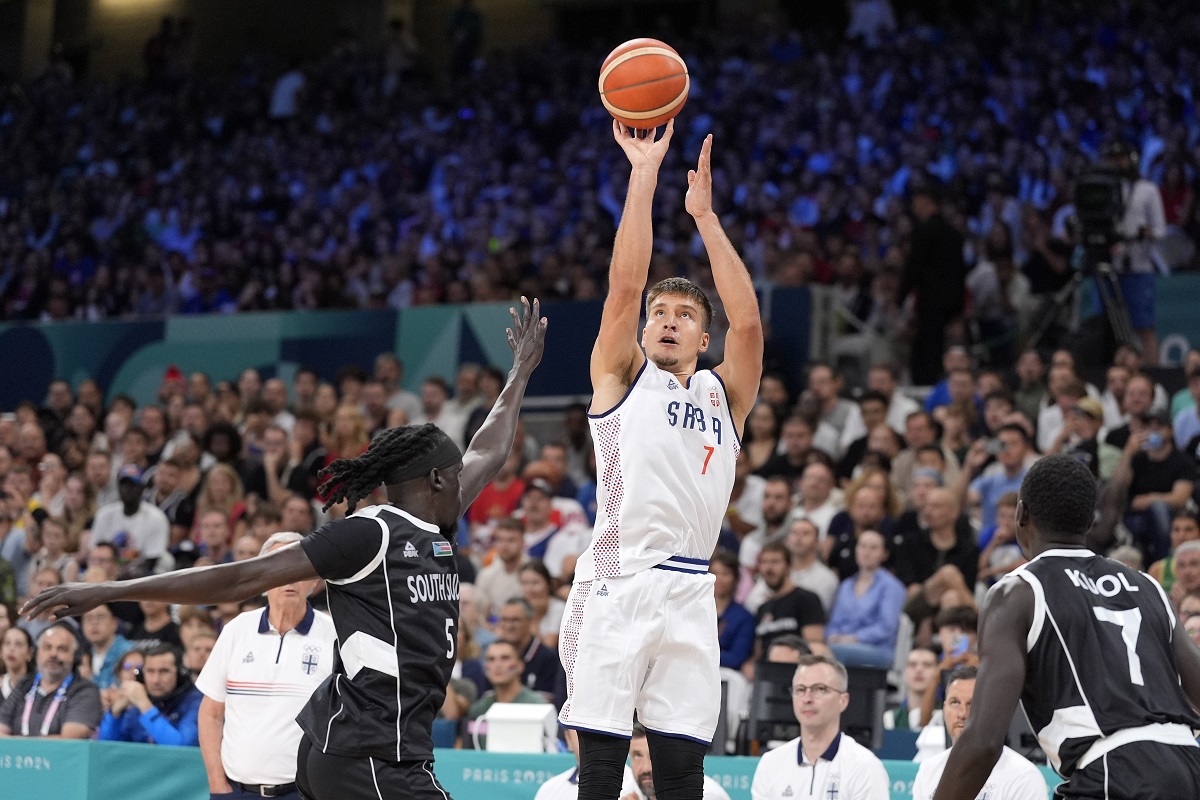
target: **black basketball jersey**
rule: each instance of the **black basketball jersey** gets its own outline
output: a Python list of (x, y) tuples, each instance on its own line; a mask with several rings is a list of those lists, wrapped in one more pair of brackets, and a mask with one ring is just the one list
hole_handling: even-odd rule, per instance
[(318, 574), (327, 581), (328, 610), (335, 624), (339, 645), (332, 675), (317, 689), (297, 720), (315, 746), (327, 753), (351, 757), (371, 756), (386, 761), (431, 760), (432, 752), (431, 724), (442, 705), (456, 656), (459, 608), (459, 580), (451, 538), (433, 525), (389, 504), (369, 507), (344, 520), (328, 523), (301, 541)]
[[(1051, 765), (1067, 779), (1094, 743), (1117, 732), (1159, 724), (1200, 728), (1200, 716), (1193, 712), (1182, 690), (1172, 642), (1176, 619), (1167, 597), (1156, 582), (1144, 574), (1084, 549), (1059, 549), (1043, 552), (1004, 580), (1025, 580), (1034, 592), (1035, 610), (1027, 641), (1027, 671), (1022, 697), (1025, 712)], [(1154, 727), (1139, 733), (1138, 740), (1180, 743)], [(1189, 732), (1177, 729), (1185, 741)]]

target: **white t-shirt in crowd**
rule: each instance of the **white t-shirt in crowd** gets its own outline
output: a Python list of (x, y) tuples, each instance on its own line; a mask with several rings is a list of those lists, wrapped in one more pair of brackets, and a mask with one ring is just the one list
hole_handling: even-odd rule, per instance
[(479, 598), (479, 606), (486, 618), (498, 614), (502, 605), (511, 598), (521, 596), (521, 590), (519, 574), (520, 566), (509, 573), (501, 559), (496, 558), (493, 562), (482, 569), (476, 577), (476, 587)]
[[(791, 574), (793, 583), (798, 587), (815, 593), (821, 600), (827, 615), (830, 612), (839, 587), (839, 582), (835, 573), (826, 565), (818, 559), (806, 568), (793, 570)], [(766, 600), (765, 596), (760, 604)]]
[(135, 549), (141, 558), (158, 558), (165, 553), (169, 540), (170, 524), (164, 513), (152, 504), (142, 501), (134, 515), (126, 517), (122, 501), (103, 506), (97, 511), (92, 530), (92, 544), (111, 542), (120, 550)]
[(813, 509), (807, 511), (801, 506), (796, 508), (793, 513), (795, 519), (805, 519), (810, 521), (818, 528), (819, 541), (823, 541), (827, 534), (829, 526), (834, 516), (843, 509), (841, 504), (836, 502), (830, 496), (825, 502)]
[(583, 553), (591, 543), (593, 530), (590, 526), (571, 524), (560, 528), (549, 541), (543, 559), (544, 563), (552, 577), (559, 579), (564, 577), (563, 563), (570, 556), (577, 557)]
[[(1044, 800), (1048, 795), (1048, 787), (1043, 775), (1035, 765), (1008, 747), (1004, 747), (1001, 755), (976, 800)], [(913, 784), (912, 795), (913, 800), (931, 800), (944, 772), (951, 750), (947, 750), (922, 762)]]

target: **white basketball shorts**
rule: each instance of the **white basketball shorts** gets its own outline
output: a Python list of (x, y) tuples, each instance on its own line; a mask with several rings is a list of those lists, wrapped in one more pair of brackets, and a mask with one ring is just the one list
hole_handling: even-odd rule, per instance
[(560, 655), (567, 677), (568, 698), (558, 718), (567, 727), (630, 738), (635, 709), (640, 723), (650, 731), (682, 737), (709, 744), (716, 729), (720, 707), (719, 649), (713, 583), (705, 562), (675, 558), (660, 567), (625, 576), (577, 582), (570, 593), (560, 630)]

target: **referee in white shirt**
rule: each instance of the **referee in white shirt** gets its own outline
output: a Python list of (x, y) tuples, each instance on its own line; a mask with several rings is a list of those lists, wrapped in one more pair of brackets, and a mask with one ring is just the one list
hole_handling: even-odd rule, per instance
[[(976, 800), (1044, 800), (1048, 795), (1048, 787), (1042, 774), (1030, 761), (1008, 747), (1004, 747), (1000, 757)], [(943, 706), (943, 720), (952, 742), (957, 741), (969, 717), (976, 681), (977, 667), (959, 667), (952, 671), (948, 678)], [(949, 749), (922, 762), (914, 782), (912, 793), (913, 800), (931, 800), (942, 776), (951, 751)]]
[[(315, 611), (307, 599), (317, 581), (303, 581), (267, 590), (268, 608), (243, 613), (225, 625), (196, 684), (203, 694), (199, 718), (200, 745), (207, 772), (211, 798), (269, 797), (300, 800), (296, 783), (297, 754), (303, 733), (295, 719), (313, 692), (331, 674), (337, 637), (331, 618)], [(302, 539), (299, 533), (285, 532), (272, 535), (264, 544), (259, 555)]]
[(890, 797), (890, 782), (882, 762), (870, 751), (840, 731), (840, 716), (848, 704), (848, 676), (844, 666), (830, 657), (811, 654), (801, 656), (792, 684), (793, 707), (801, 727), (801, 736), (762, 756), (756, 769), (751, 788), (752, 800), (805, 800), (877, 800)]

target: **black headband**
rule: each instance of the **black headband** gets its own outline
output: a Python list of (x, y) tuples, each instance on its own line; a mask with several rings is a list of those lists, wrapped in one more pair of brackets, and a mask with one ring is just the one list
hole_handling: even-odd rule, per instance
[(427, 476), (432, 469), (445, 470), (461, 464), (463, 456), (459, 448), (448, 436), (444, 436), (436, 447), (429, 453), (421, 457), (410, 460), (399, 466), (384, 479), (384, 485), (391, 485), (401, 483), (415, 478)]

